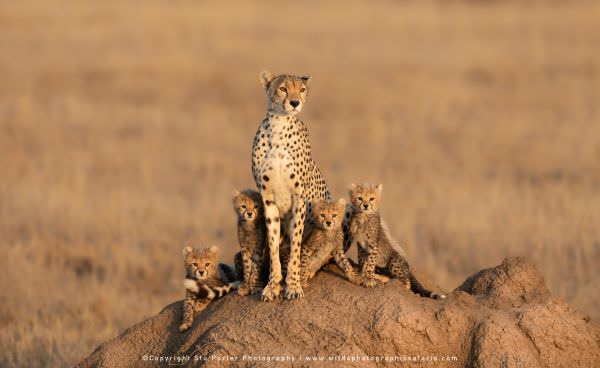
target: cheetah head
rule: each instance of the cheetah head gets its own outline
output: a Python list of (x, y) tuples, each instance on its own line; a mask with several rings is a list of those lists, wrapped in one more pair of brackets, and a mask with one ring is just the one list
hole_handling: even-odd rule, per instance
[(308, 91), (308, 84), (311, 78), (310, 76), (279, 75), (275, 76), (268, 71), (264, 71), (260, 73), (260, 80), (267, 93), (268, 99), (268, 110), (278, 114), (291, 115), (295, 115), (301, 111), (306, 99)]
[(251, 222), (261, 217), (263, 213), (262, 208), (262, 202), (260, 194), (256, 191), (251, 190), (247, 190), (242, 192), (238, 191), (233, 192), (232, 197), (232, 202), (233, 208), (237, 215), (240, 221)]
[(183, 250), (184, 262), (186, 273), (186, 277), (197, 280), (205, 280), (217, 274), (216, 264), (218, 252), (218, 248), (214, 246), (206, 249), (193, 248), (187, 245)]
[(341, 199), (336, 202), (326, 201), (319, 201), (312, 204), (312, 221), (316, 227), (327, 230), (337, 229), (341, 227), (347, 203), (345, 199)]
[(349, 194), (352, 207), (356, 211), (364, 213), (374, 213), (379, 210), (382, 190), (382, 185), (364, 184), (361, 185), (351, 184), (349, 190)]

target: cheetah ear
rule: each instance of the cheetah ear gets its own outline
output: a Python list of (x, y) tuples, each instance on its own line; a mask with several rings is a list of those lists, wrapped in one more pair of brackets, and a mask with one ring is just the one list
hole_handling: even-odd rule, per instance
[(382, 191), (382, 184), (378, 184), (375, 188), (380, 194)]
[(266, 89), (268, 89), (271, 81), (273, 80), (273, 76), (271, 72), (265, 70), (260, 73), (260, 79), (262, 86)]
[(231, 193), (231, 199), (234, 204), (235, 204), (235, 202), (241, 194), (241, 192), (237, 190), (236, 190)]
[(310, 76), (302, 76), (301, 79), (306, 86), (308, 86), (310, 81), (313, 78)]
[(184, 258), (193, 251), (192, 247), (188, 246), (187, 246), (183, 248), (182, 253), (183, 254)]
[(341, 198), (337, 201), (338, 205), (345, 207), (346, 206), (348, 202), (343, 198)]

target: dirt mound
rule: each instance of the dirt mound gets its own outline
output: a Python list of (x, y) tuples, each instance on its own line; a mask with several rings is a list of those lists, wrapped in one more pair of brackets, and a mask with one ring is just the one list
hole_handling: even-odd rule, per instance
[(331, 267), (319, 273), (306, 290), (306, 297), (300, 300), (263, 303), (256, 297), (242, 297), (230, 295), (214, 303), (198, 317), (193, 327), (186, 333), (179, 333), (177, 328), (181, 315), (181, 302), (172, 303), (157, 315), (132, 327), (116, 338), (101, 345), (77, 367), (123, 367), (180, 365), (219, 367), (224, 366), (266, 366), (278, 362), (277, 366), (362, 366), (402, 365), (434, 367), (594, 367), (600, 360), (600, 327), (587, 317), (549, 294), (541, 275), (531, 263), (521, 258), (507, 258), (499, 266), (481, 271), (471, 277), (441, 301), (423, 298), (405, 290), (396, 280), (375, 289), (360, 288), (346, 281)]

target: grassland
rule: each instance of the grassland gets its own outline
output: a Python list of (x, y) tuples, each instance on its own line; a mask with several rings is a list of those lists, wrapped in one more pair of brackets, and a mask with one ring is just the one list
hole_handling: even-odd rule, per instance
[(96, 3), (60, 0), (0, 3), (0, 366), (70, 366), (91, 352), (95, 346), (182, 296), (180, 248), (188, 244), (221, 245), (225, 262), (235, 249), (235, 225), (228, 198), (232, 190), (253, 186), (249, 164), (251, 140), (267, 104), (257, 78), (260, 69), (313, 74), (310, 97), (302, 116), (310, 129), (314, 155), (336, 196), (344, 196), (349, 182), (383, 182), (385, 199), (383, 213), (396, 237), (403, 242), (413, 264), (449, 291), (473, 271), (497, 264), (507, 255), (525, 255), (536, 261), (553, 292), (600, 320), (600, 93), (600, 6), (595, 2), (338, 1), (323, 3), (248, 2), (212, 4), (195, 1), (104, 1)]

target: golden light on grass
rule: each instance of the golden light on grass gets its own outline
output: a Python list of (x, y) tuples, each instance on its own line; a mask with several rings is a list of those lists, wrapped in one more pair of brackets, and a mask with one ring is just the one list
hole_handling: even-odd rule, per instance
[(308, 126), (315, 157), (336, 197), (344, 196), (349, 182), (371, 181), (384, 183), (383, 213), (392, 232), (406, 248), (410, 261), (448, 291), (472, 272), (499, 263), (506, 255), (525, 255), (536, 261), (553, 291), (598, 320), (600, 268), (600, 95), (600, 25), (595, 17), (600, 6), (591, 2), (542, 4), (511, 2), (342, 2), (317, 9), (318, 1), (302, 4), (222, 5), (194, 2), (122, 2), (83, 3), (64, 1), (15, 3), (0, 13), (0, 71), (0, 291), (0, 366), (72, 366), (100, 343), (182, 297), (180, 248), (185, 244), (220, 245), (224, 262), (236, 251), (235, 219), (229, 204), (230, 191), (254, 186), (250, 168), (250, 145), (267, 103), (257, 77), (260, 69), (313, 75), (308, 102), (301, 116)]

